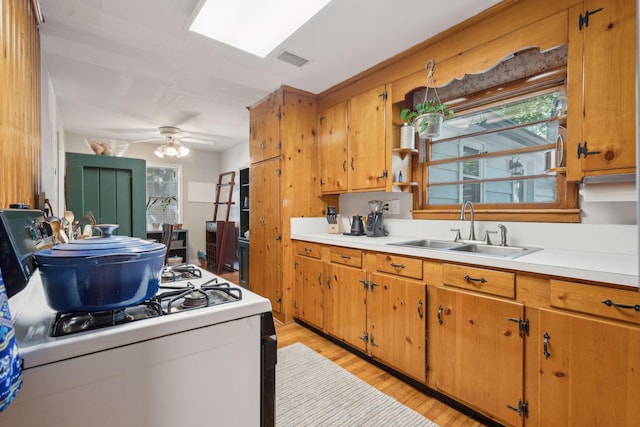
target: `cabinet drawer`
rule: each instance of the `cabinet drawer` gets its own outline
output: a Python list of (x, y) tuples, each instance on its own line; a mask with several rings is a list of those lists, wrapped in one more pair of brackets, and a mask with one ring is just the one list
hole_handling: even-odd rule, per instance
[(640, 324), (640, 296), (639, 292), (595, 286), (558, 280), (550, 280), (550, 306), (564, 309)]
[(405, 257), (392, 254), (377, 254), (376, 265), (377, 271), (418, 279), (422, 279), (423, 275), (423, 268), (422, 270), (423, 261), (420, 259)]
[(360, 268), (362, 267), (362, 251), (358, 249), (347, 248), (341, 247), (330, 247), (330, 259), (332, 263), (347, 265)]
[(491, 270), (451, 264), (444, 264), (443, 269), (443, 284), (464, 289), (477, 291), (493, 295), (511, 298), (515, 298), (515, 274)]
[(298, 255), (306, 256), (319, 259), (321, 256), (320, 249), (322, 245), (320, 244), (302, 241), (295, 241), (295, 253)]

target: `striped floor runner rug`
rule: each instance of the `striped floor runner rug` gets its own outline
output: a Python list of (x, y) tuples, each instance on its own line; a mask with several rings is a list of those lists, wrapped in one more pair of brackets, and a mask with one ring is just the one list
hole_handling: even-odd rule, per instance
[(276, 427), (355, 426), (412, 426), (439, 427), (435, 423), (383, 393), (301, 343), (295, 343), (279, 350), (276, 377)]

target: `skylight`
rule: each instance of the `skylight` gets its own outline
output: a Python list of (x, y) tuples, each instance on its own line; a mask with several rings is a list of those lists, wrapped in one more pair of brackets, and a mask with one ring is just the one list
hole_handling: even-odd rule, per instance
[(260, 0), (204, 0), (201, 8), (191, 25), (190, 30), (253, 54), (262, 58), (266, 56), (328, 4), (332, 0), (272, 0), (268, 1)]

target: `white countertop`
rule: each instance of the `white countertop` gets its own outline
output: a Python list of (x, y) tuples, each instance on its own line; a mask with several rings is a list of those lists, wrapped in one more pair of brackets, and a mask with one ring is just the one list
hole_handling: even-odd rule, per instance
[[(426, 238), (445, 240), (452, 240), (450, 229), (450, 222), (445, 221), (436, 225), (445, 232), (434, 233), (427, 229), (434, 224), (426, 226), (422, 224), (425, 220), (388, 220), (391, 235), (383, 237), (351, 236), (340, 234), (330, 234), (323, 230), (327, 228), (325, 219), (316, 219), (292, 218), (291, 238), (311, 242), (419, 257), (522, 271), (527, 272), (607, 283), (639, 288), (638, 273), (637, 226), (608, 227), (577, 227), (571, 224), (554, 224), (550, 227), (544, 224), (535, 224), (528, 229), (531, 233), (549, 240), (549, 246), (530, 244), (523, 244), (523, 240), (517, 241), (517, 246), (537, 247), (541, 250), (512, 259), (452, 251), (389, 245), (393, 243)], [(570, 235), (575, 232), (586, 233), (591, 237), (586, 242), (593, 241), (593, 246)], [(528, 228), (525, 224), (520, 224), (521, 230), (513, 224), (506, 223), (508, 228), (514, 229), (521, 233)], [(462, 229), (463, 237), (469, 223), (452, 222)], [(484, 226), (477, 224), (476, 233), (479, 237), (485, 234), (477, 232)], [(498, 229), (490, 223), (485, 223), (486, 229)], [(533, 243), (544, 243), (540, 240), (536, 241), (531, 237)], [(558, 229), (562, 230), (563, 235), (559, 236)], [(579, 245), (578, 249), (570, 245)], [(635, 231), (634, 237), (629, 235)]]

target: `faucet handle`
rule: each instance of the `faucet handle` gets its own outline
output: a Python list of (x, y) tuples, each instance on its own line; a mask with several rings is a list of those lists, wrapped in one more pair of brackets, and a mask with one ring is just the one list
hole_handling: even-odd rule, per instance
[(455, 243), (456, 242), (460, 240), (461, 240), (460, 228), (451, 228), (450, 231), (456, 231), (456, 235), (454, 239)]
[(494, 231), (486, 230), (485, 232), (485, 236), (484, 240), (486, 245), (492, 245), (489, 234), (492, 233), (493, 235), (493, 233), (497, 234), (498, 232), (499, 231)]

